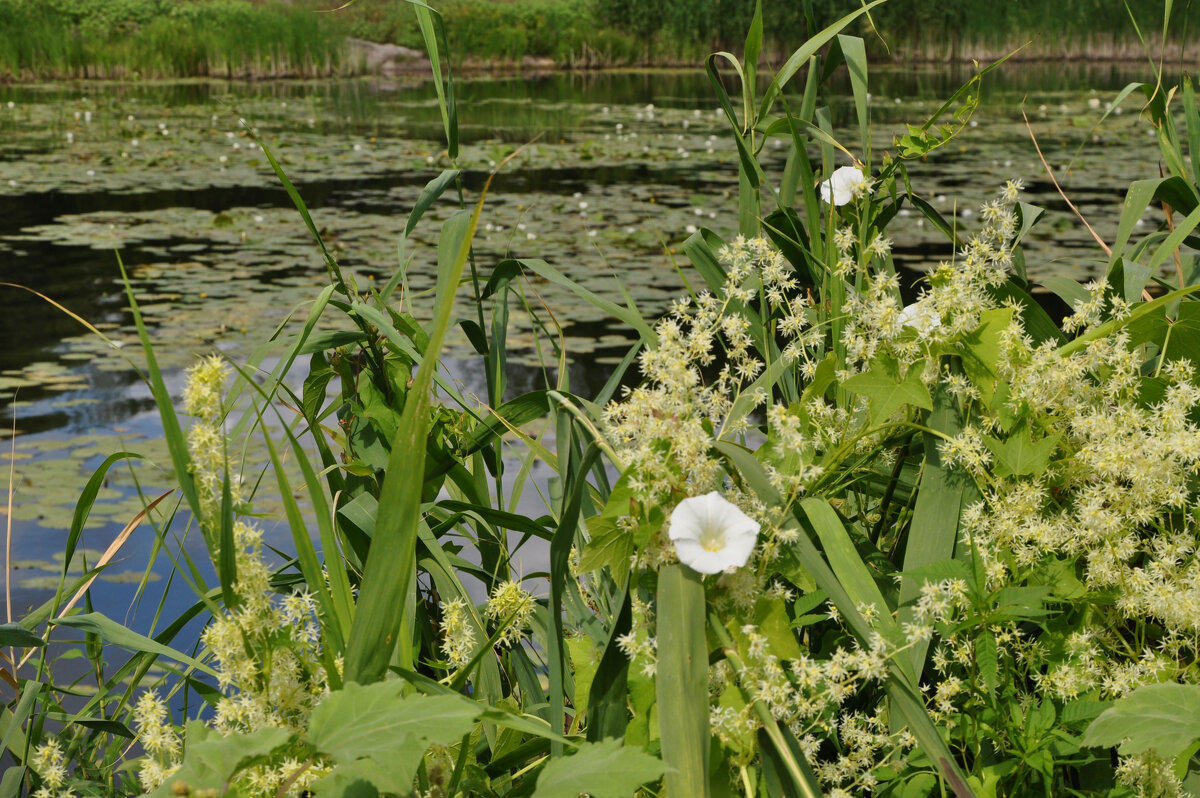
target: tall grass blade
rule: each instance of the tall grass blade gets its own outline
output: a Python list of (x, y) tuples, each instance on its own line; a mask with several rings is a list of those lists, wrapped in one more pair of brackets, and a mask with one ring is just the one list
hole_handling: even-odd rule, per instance
[(0, 721), (0, 756), (11, 750), (25, 749), (25, 736), (23, 732), (23, 728), (31, 713), (41, 693), (43, 684), (32, 680), (28, 680), (24, 682), (20, 698), (15, 708), (9, 710), (6, 706)]
[(629, 632), (632, 626), (632, 605), (627, 589), (618, 599), (620, 607), (608, 636), (590, 688), (587, 707), (587, 740), (598, 741), (607, 737), (623, 738), (628, 724), (628, 712), (627, 681), (629, 665), (629, 658), (621, 649), (618, 641), (621, 636)]
[[(944, 466), (937, 445), (940, 439), (927, 434), (924, 438), (925, 458), (904, 556), (902, 571), (909, 572), (934, 563), (951, 559), (954, 555), (962, 511), (979, 495), (974, 485), (962, 475)], [(934, 409), (927, 415), (926, 426), (952, 437), (958, 435), (962, 426), (956, 402), (939, 382), (933, 393)], [(915, 578), (904, 576), (900, 584), (898, 620), (902, 625), (915, 619), (913, 602), (919, 597), (922, 585)], [(920, 678), (930, 642), (918, 640), (907, 653), (911, 664), (911, 672)]]
[(672, 795), (706, 798), (709, 794), (708, 771), (710, 736), (708, 712), (708, 648), (706, 640), (705, 590), (701, 575), (684, 565), (674, 564), (661, 569), (658, 576), (657, 605), (657, 647), (656, 695), (663, 761), (667, 768), (665, 780), (667, 792)]
[[(428, 346), (409, 391), (391, 450), (379, 502), (379, 515), (360, 587), (358, 604), (348, 638), (344, 671), (346, 680), (365, 684), (382, 679), (398, 645), (404, 613), (413, 598), (418, 530), (420, 516), (433, 378), (454, 305), (453, 291), (449, 290), (439, 295)], [(439, 284), (453, 289), (461, 278), (489, 184), (489, 179), (465, 228), (451, 228), (457, 235), (455, 258), (438, 280)], [(412, 663), (400, 659), (400, 666), (411, 671)]]
[(64, 549), (62, 570), (54, 602), (56, 609), (53, 613), (58, 614), (57, 606), (61, 602), (67, 577), (82, 533), (100, 490), (108, 477), (108, 473), (112, 466), (123, 459), (130, 458), (140, 458), (141, 455), (129, 452), (117, 452), (108, 456), (96, 469), (85, 485), (76, 504)]
[[(836, 513), (826, 500), (812, 497), (794, 508), (793, 515), (804, 531), (794, 542), (794, 554), (819, 587), (826, 592), (855, 637), (866, 647), (876, 632), (858, 610), (858, 597), (852, 597), (852, 591), (872, 603), (883, 600), (864, 563), (854, 564), (851, 558), (858, 556), (847, 551), (844, 557), (836, 551), (846, 548), (838, 539), (846, 534)], [(914, 676), (909, 672), (908, 661), (892, 659), (884, 686), (902, 723), (906, 725), (959, 798), (975, 798), (953, 756), (924, 707), (914, 685)], [(729, 444), (717, 446), (736, 468), (751, 489), (769, 506), (779, 505), (781, 499), (760, 463), (749, 450)], [(841, 566), (850, 583), (845, 585), (813, 543), (813, 539), (834, 541), (836, 558), (842, 560)], [(886, 636), (899, 634), (890, 614), (879, 618), (882, 633)]]
[(413, 207), (399, 242), (399, 262), (397, 270), (380, 293), (380, 300), (386, 304), (403, 278), (406, 267), (405, 260), (405, 243), (424, 214), (460, 176), (460, 170), (450, 169), (444, 171), (425, 186)]
[(148, 637), (137, 633), (98, 612), (84, 614), (51, 620), (51, 625), (74, 628), (89, 634), (93, 634), (110, 644), (156, 656), (165, 656), (213, 677), (218, 675), (211, 667), (198, 660)]
[(871, 142), (868, 97), (867, 62), (865, 43), (861, 38), (839, 34), (837, 40), (849, 72), (860, 136), (860, 144), (863, 162), (869, 164), (871, 160)]
[[(565, 691), (567, 656), (562, 630), (563, 600), (568, 580), (572, 580), (569, 564), (571, 550), (576, 544), (582, 507), (586, 499), (586, 476), (593, 462), (597, 461), (600, 451), (594, 446), (590, 446), (578, 465), (568, 477), (565, 492), (566, 501), (555, 533), (550, 545), (550, 616), (547, 627), (550, 680), (550, 721), (554, 729), (561, 729), (564, 725), (564, 713), (563, 698)], [(562, 744), (553, 741), (551, 750), (554, 757), (562, 755)]]
[(312, 218), (306, 204), (295, 187), (286, 174), (269, 148), (263, 140), (257, 140), (273, 170), (293, 202), (306, 226), (320, 248), (330, 274), (331, 279), (337, 290), (347, 296), (352, 295), (342, 276), (339, 264), (330, 252)]
[[(199, 501), (190, 467), (191, 458), (187, 446), (187, 441), (174, 408), (172, 399), (166, 386), (132, 287), (119, 253), (117, 253), (117, 261), (131, 311), (146, 360), (148, 382), (163, 426), (164, 435), (180, 489), (194, 518), (201, 518)], [(215, 542), (206, 541), (210, 555), (215, 551)]]
[(449, 65), (447, 60), (445, 81), (443, 82), (441, 59), (441, 51), (446, 40), (444, 26), (441, 15), (429, 6), (417, 0), (408, 0), (414, 7), (423, 39), (430, 61), (447, 143), (449, 156), (452, 160), (458, 157), (458, 134), (457, 111)]
[(808, 60), (856, 18), (885, 1), (886, 0), (874, 0), (838, 20), (809, 39), (791, 55), (776, 75), (765, 93), (759, 107), (758, 119), (765, 119), (776, 99), (790, 80)]
[(570, 290), (592, 305), (628, 325), (638, 332), (644, 341), (652, 344), (657, 341), (657, 337), (650, 326), (636, 309), (620, 306), (595, 294), (583, 286), (567, 277), (545, 261), (538, 259), (522, 259), (517, 261), (521, 267), (529, 270), (549, 281)]

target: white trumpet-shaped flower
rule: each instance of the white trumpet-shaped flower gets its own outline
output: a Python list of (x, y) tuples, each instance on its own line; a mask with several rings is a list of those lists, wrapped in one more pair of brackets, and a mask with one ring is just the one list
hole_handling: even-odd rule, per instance
[(861, 170), (852, 166), (843, 166), (835, 170), (828, 180), (821, 183), (819, 187), (822, 200), (837, 206), (842, 206), (868, 192), (870, 185), (870, 180), (866, 178)]
[(669, 538), (674, 542), (676, 554), (680, 561), (699, 573), (714, 574), (744, 566), (755, 546), (760, 525), (715, 491), (704, 495), (685, 499), (678, 504), (670, 518), (668, 530)]

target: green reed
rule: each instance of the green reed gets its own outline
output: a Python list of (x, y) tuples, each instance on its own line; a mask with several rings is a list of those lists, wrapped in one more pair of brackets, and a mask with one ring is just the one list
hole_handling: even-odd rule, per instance
[[(244, 365), (209, 357), (190, 372), (181, 421), (130, 288), (127, 292), (179, 489), (155, 531), (195, 596), (194, 608), (148, 637), (68, 598), (103, 564), (61, 588), (46, 606), (0, 631), (17, 694), (0, 720), (0, 737), (15, 763), (0, 779), (0, 794), (371, 795), (693, 796), (1002, 795), (1196, 795), (1200, 652), (1196, 639), (1198, 413), (1200, 171), (1185, 158), (1200, 147), (1200, 113), (1190, 81), (1173, 93), (1139, 84), (1165, 169), (1129, 188), (1102, 282), (1046, 281), (1074, 310), (1060, 326), (1033, 299), (1019, 244), (1044, 211), (1022, 202), (1014, 180), (984, 209), (979, 230), (958, 231), (913, 189), (922, 167), (969, 125), (988, 66), (884, 154), (872, 150), (867, 42), (843, 32), (879, 0), (805, 39), (776, 72), (758, 70), (766, 23), (755, 13), (741, 52), (713, 54), (705, 64), (739, 152), (739, 239), (729, 242), (700, 229), (681, 248), (690, 263), (688, 296), (663, 320), (599, 297), (540, 259), (479, 262), (471, 242), (487, 206), (487, 187), (467, 202), (457, 161), (459, 112), (442, 17), (413, 3), (431, 65), (450, 167), (428, 184), (410, 212), (391, 280), (366, 291), (345, 274), (304, 200), (265, 144), (263, 149), (323, 257), (330, 283)], [(552, 315), (534, 311), (519, 287), (527, 277), (567, 287), (628, 327), (639, 339), (597, 397), (574, 396)], [(945, 235), (948, 261), (923, 279), (920, 296), (905, 306), (886, 234), (908, 206)], [(418, 322), (407, 283), (409, 237), (439, 200), (458, 205), (439, 230), (432, 322)], [(505, 400), (510, 302), (540, 317), (543, 386)], [(254, 503), (267, 480), (277, 488), (294, 549), (276, 570), (266, 567)], [(472, 344), (486, 376), (485, 397), (467, 397), (440, 369), (442, 343), (454, 323)], [(859, 140), (833, 138), (823, 77), (844, 66), (849, 71)], [(73, 647), (88, 662), (87, 687), (60, 684), (50, 642)], [(107, 469), (132, 455), (116, 453), (83, 489), (68, 540), (69, 562)], [(515, 509), (537, 463), (549, 469), (544, 512), (532, 517)], [(187, 523), (198, 527), (216, 584), (170, 538)], [(533, 540), (549, 555), (547, 572), (521, 574), (514, 563)], [(1134, 237), (1135, 223), (1152, 202), (1170, 207), (1162, 228)], [(758, 157), (771, 137), (792, 148), (782, 172)], [(192, 616), (207, 624), (194, 654), (175, 639)], [(265, 442), (270, 467), (244, 461), (246, 435)], [(475, 300), (470, 318), (452, 317), (457, 291)], [(114, 670), (101, 642), (135, 652)], [(619, 384), (635, 361), (642, 380), (626, 395)], [(301, 388), (284, 378), (307, 364)]]
[(310, 9), (276, 4), (252, 4), (227, 0), (211, 0), (177, 5), (145, 0), (96, 8), (32, 4), (23, 0), (0, 2), (0, 23), (7, 33), (0, 45), (0, 69), (13, 78), (157, 78), (203, 76), (222, 77), (331, 75), (358, 68), (345, 55), (345, 30), (337, 17), (317, 14)]

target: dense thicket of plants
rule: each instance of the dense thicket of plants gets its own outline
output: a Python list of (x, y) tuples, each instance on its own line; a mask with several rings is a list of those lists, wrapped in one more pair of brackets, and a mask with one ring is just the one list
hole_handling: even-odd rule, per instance
[[(1102, 0), (1014, 0), (1004, 3), (970, 0), (942, 3), (901, 0), (887, 3), (871, 12), (874, 31), (901, 56), (917, 47), (921, 55), (948, 54), (949, 47), (957, 42), (1017, 46), (1032, 38), (1049, 38), (1054, 48), (1084, 52), (1111, 37), (1134, 42), (1133, 22), (1148, 32), (1161, 27), (1162, 9), (1159, 3), (1139, 2), (1125, 3)], [(754, 15), (754, 3), (743, 0), (595, 0), (596, 11), (603, 20), (646, 41), (660, 40), (668, 49), (680, 42), (698, 40), (713, 49), (736, 47)], [(848, 0), (808, 0), (804, 2), (774, 4), (763, 9), (766, 41), (774, 46), (785, 46), (856, 10), (862, 4)], [(1176, 4), (1171, 35), (1178, 41), (1185, 41), (1200, 19), (1200, 11), (1187, 4)], [(886, 53), (879, 40), (867, 42), (881, 56)], [(861, 20), (855, 25), (858, 31), (871, 30), (871, 24)]]
[[(159, 407), (178, 485), (170, 512), (153, 517), (164, 547), (183, 524), (196, 527), (219, 580), (210, 586), (180, 546), (176, 574), (195, 588), (195, 607), (145, 638), (86, 605), (86, 573), (29, 616), (0, 630), (13, 697), (0, 720), (0, 743), (16, 762), (0, 778), (0, 795), (116, 795), (679, 796), (1171, 796), (1200, 795), (1200, 303), (1200, 164), (1200, 116), (1193, 85), (1132, 84), (1161, 150), (1162, 170), (1129, 186), (1115, 240), (1095, 242), (1108, 268), (1102, 280), (1045, 282), (1072, 310), (1059, 324), (1034, 300), (1020, 243), (1042, 216), (1012, 180), (998, 187), (971, 230), (952, 225), (919, 195), (921, 167), (970, 123), (988, 67), (883, 154), (873, 152), (865, 41), (841, 33), (853, 14), (808, 38), (775, 74), (757, 72), (764, 20), (755, 14), (740, 58), (719, 53), (706, 63), (739, 153), (739, 236), (728, 242), (701, 228), (682, 245), (689, 288), (661, 320), (596, 296), (541, 260), (477, 261), (470, 242), (487, 211), (487, 186), (468, 205), (457, 166), (432, 179), (410, 213), (395, 276), (366, 291), (345, 276), (292, 184), (262, 145), (320, 248), (331, 278), (303, 319), (243, 364), (212, 356), (190, 370), (180, 420), (129, 290), (144, 349), (146, 380)], [(597, 396), (572, 395), (551, 315), (526, 300), (523, 279), (564, 284), (629, 327), (638, 340)], [(407, 293), (407, 236), (442, 197), (459, 206), (440, 227), (432, 320)], [(946, 260), (903, 296), (887, 233), (918, 217), (945, 234)], [(534, 317), (544, 358), (542, 388), (506, 400), (510, 303)], [(468, 398), (441, 371), (442, 344), (457, 323), (482, 360), (486, 395)], [(282, 568), (267, 568), (254, 502), (273, 479), (294, 546)], [(437, 74), (448, 159), (458, 158), (453, 84), (441, 73), (442, 19), (415, 6)], [(821, 76), (847, 67), (860, 133), (856, 142), (834, 139)], [(70, 562), (105, 471), (131, 454), (115, 453), (82, 491), (64, 562)], [(515, 510), (536, 464), (548, 470), (545, 513), (532, 518)], [(62, 648), (88, 662), (87, 686), (56, 681)], [(513, 563), (530, 540), (548, 552), (548, 572), (521, 575)], [(757, 156), (770, 138), (791, 148), (783, 173), (768, 173)], [(264, 440), (267, 463), (246, 462), (243, 435)], [(195, 652), (177, 637), (192, 617), (205, 620)], [(1150, 204), (1168, 209), (1159, 229), (1137, 230)], [(453, 318), (456, 291), (475, 299), (469, 318)], [(736, 72), (740, 96), (727, 96), (719, 69)], [(338, 320), (336, 330), (314, 331), (322, 315)], [(300, 389), (284, 377), (307, 364)], [(134, 652), (117, 659), (101, 643)]]
[(346, 28), (337, 17), (278, 3), (255, 4), (236, 0), (199, 0), (181, 3), (170, 0), (84, 0), (76, 3), (63, 0), (1, 0), (0, 5), (0, 73), (14, 78), (67, 77), (149, 78), (191, 76), (236, 77), (271, 75), (290, 76), (336, 74), (344, 65)]
[[(317, 0), (251, 2), (247, 0), (88, 0), (76, 3), (63, 0), (0, 0), (0, 26), (8, 33), (0, 42), (0, 71), (14, 77), (120, 77), (306, 75), (351, 71), (361, 66), (345, 51), (345, 36), (421, 49), (424, 35), (404, 3), (359, 1), (348, 5)], [(743, 0), (443, 0), (435, 3), (460, 61), (475, 64), (520, 62), (528, 56), (570, 66), (699, 63), (710, 51), (736, 48), (754, 14), (755, 3)], [(1158, 30), (1161, 15), (1155, 3), (1127, 4), (1102, 0), (1016, 0), (1006, 3), (965, 0), (940, 4), (898, 0), (878, 7), (853, 25), (875, 58), (968, 58), (1003, 52), (1032, 42), (1026, 56), (1142, 57), (1134, 25), (1149, 34)], [(784, 58), (797, 42), (860, 7), (850, 0), (814, 0), (774, 4), (764, 10), (764, 51), (771, 58)], [(1190, 4), (1177, 4), (1168, 37), (1176, 47), (1185, 47), (1200, 15)]]

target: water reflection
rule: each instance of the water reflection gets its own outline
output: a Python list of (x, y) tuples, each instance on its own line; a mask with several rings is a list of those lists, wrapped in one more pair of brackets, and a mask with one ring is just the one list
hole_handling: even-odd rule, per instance
[[(0, 279), (30, 286), (103, 329), (119, 350), (87, 334), (77, 322), (28, 293), (0, 288), (0, 409), (17, 415), (21, 475), (16, 526), (20, 547), (48, 555), (61, 546), (71, 504), (102, 455), (129, 442), (164, 464), (152, 401), (136, 372), (123, 359), (138, 348), (113, 252), (119, 247), (174, 391), (193, 355), (219, 350), (240, 362), (290, 316), (301, 317), (327, 277), (318, 252), (268, 165), (237, 123), (243, 117), (269, 138), (338, 258), (364, 291), (387, 280), (399, 266), (396, 242), (422, 187), (446, 165), (433, 86), (426, 80), (370, 80), (276, 83), (85, 84), (42, 87), (0, 86)], [(524, 144), (522, 159), (496, 178), (476, 245), (482, 280), (505, 256), (544, 257), (594, 292), (623, 303), (617, 280), (628, 286), (642, 313), (652, 319), (683, 289), (673, 263), (686, 230), (706, 226), (728, 237), (736, 232), (736, 160), (706, 77), (699, 70), (555, 74), (470, 80), (456, 86), (463, 126), (464, 191), (473, 202), (496, 162)], [(1025, 200), (1050, 209), (1026, 248), (1031, 274), (1086, 275), (1095, 271), (1100, 252), (1044, 176), (1019, 112), (1022, 98), (1054, 173), (1101, 235), (1111, 240), (1125, 187), (1133, 179), (1158, 176), (1155, 143), (1131, 110), (1096, 129), (1105, 102), (1142, 71), (1114, 65), (1012, 63), (987, 77), (978, 124), (947, 149), (909, 167), (915, 187), (964, 233), (978, 223), (971, 211), (1012, 176), (1026, 179)], [(557, 384), (554, 359), (534, 348), (534, 328), (566, 341), (569, 388), (584, 398), (596, 395), (630, 344), (627, 331), (556, 286), (530, 279), (513, 298), (507, 397)], [(872, 68), (873, 148), (882, 153), (905, 122), (920, 120), (971, 74), (958, 67)], [(909, 292), (924, 268), (953, 254), (947, 242), (906, 207), (891, 233)], [(410, 306), (417, 315), (428, 312), (438, 227), (457, 203), (437, 203), (407, 243)], [(484, 375), (462, 337), (451, 344), (450, 369), (468, 394), (485, 395)], [(126, 521), (133, 491), (127, 477), (114, 476), (112, 504), (94, 517), (100, 539)], [(851, 125), (847, 87), (832, 109), (836, 125)], [(782, 167), (785, 150), (768, 147), (763, 153), (772, 174)], [(94, 111), (91, 123), (74, 119), (82, 108)], [(844, 139), (856, 143), (857, 128), (846, 127)], [(102, 587), (116, 600), (126, 588)], [(133, 547), (130, 563), (150, 550)]]

